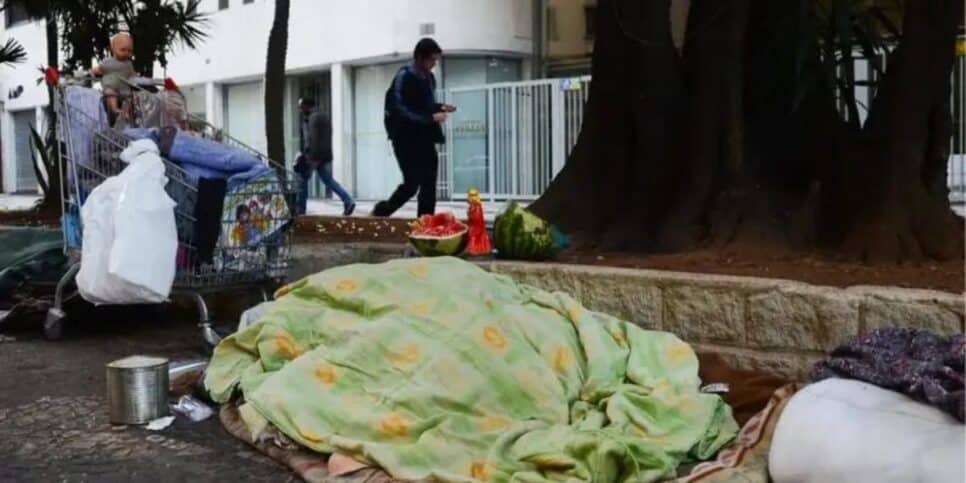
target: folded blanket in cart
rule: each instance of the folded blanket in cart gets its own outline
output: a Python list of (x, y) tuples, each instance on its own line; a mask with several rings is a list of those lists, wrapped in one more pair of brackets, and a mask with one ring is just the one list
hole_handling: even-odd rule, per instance
[[(89, 169), (94, 165), (95, 149), (95, 135), (109, 127), (107, 114), (103, 107), (101, 91), (80, 86), (69, 86), (64, 89), (63, 103), (59, 107), (58, 117), (63, 120), (57, 124), (57, 139), (65, 144), (70, 162), (75, 164), (80, 169)], [(94, 187), (88, 185), (91, 176), (80, 176), (80, 188), (84, 191), (81, 198), (86, 198), (86, 192)], [(78, 175), (76, 170), (68, 170), (69, 181), (72, 185)]]
[(164, 156), (179, 166), (195, 179), (206, 178), (227, 179), (229, 189), (236, 188), (260, 177), (272, 171), (261, 159), (244, 150), (171, 128), (160, 130), (153, 128), (134, 128), (125, 130), (125, 135), (134, 139), (150, 138), (158, 143)]

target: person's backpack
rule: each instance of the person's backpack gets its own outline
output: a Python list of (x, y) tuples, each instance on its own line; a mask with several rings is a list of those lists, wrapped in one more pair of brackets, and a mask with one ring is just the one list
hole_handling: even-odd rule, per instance
[(393, 88), (397, 78), (405, 68), (403, 67), (398, 70), (391, 81), (389, 86), (386, 91), (384, 99), (384, 125), (388, 138), (392, 139), (398, 124), (392, 111), (392, 99), (391, 99)]
[(387, 136), (389, 139), (393, 139), (394, 124), (395, 124), (392, 113), (391, 104), (391, 98), (393, 86), (391, 83), (385, 94), (384, 105), (384, 125)]

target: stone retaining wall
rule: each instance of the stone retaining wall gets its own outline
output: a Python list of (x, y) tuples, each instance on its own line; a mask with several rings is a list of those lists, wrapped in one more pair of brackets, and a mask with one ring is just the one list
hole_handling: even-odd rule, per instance
[[(739, 367), (761, 369), (800, 380), (820, 356), (856, 332), (886, 326), (924, 327), (945, 334), (963, 332), (966, 307), (963, 295), (935, 291), (865, 286), (844, 289), (809, 285), (801, 282), (771, 279), (587, 266), (509, 262), (481, 262), (480, 266), (490, 271), (510, 276), (521, 282), (549, 290), (566, 291), (592, 310), (609, 313), (645, 328), (673, 332), (702, 350), (719, 352)], [(304, 245), (296, 248), (298, 276), (349, 263), (377, 263), (402, 256), (403, 250), (399, 245), (351, 244), (347, 245)]]

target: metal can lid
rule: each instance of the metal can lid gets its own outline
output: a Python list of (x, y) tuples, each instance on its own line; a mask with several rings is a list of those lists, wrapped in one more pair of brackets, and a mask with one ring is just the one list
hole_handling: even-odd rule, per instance
[(119, 369), (131, 369), (157, 367), (168, 363), (168, 360), (164, 358), (158, 357), (139, 355), (131, 356), (111, 362), (107, 366), (108, 368)]

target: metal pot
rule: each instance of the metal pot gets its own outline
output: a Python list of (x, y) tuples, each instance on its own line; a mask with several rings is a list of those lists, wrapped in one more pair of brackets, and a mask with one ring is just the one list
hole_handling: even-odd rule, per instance
[(116, 424), (145, 424), (155, 419), (168, 415), (169, 410), (167, 396), (169, 384), (168, 359), (148, 356), (132, 356), (106, 364), (108, 406), (110, 414), (110, 422)]

